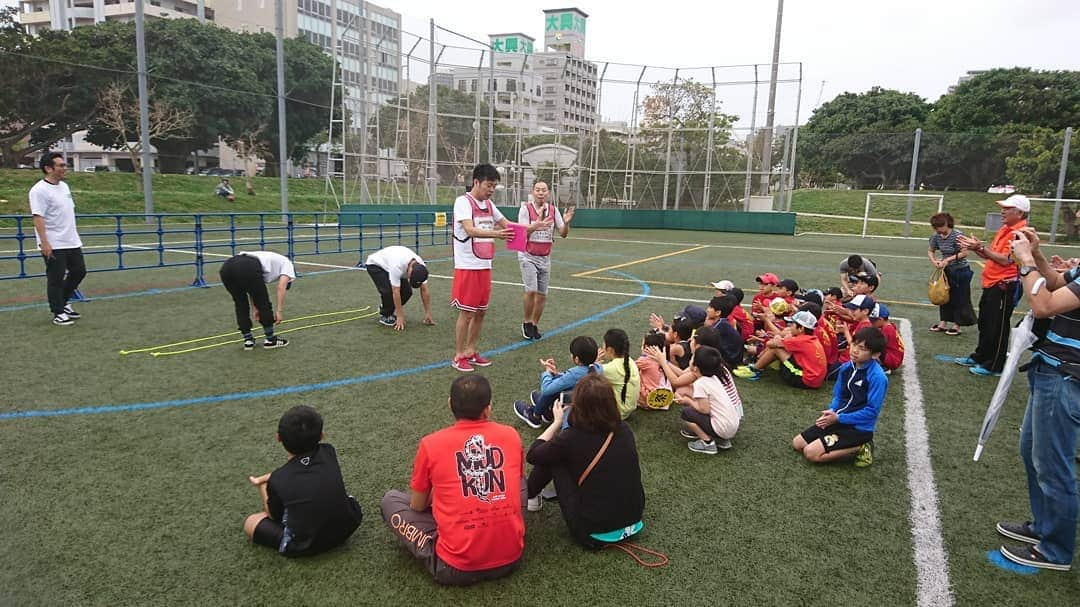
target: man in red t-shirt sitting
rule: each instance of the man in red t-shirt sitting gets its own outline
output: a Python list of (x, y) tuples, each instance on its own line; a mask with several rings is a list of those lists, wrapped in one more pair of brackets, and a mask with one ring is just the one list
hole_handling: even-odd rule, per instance
[(524, 524), (522, 508), (523, 450), (519, 435), (514, 428), (490, 421), (491, 389), (488, 380), (480, 375), (466, 375), (453, 382), (448, 403), (457, 423), (421, 439), (414, 462), (409, 494), (391, 489), (381, 500), (382, 517), (407, 550), (423, 563), (436, 582), (449, 585), (466, 585), (509, 575), (519, 564), (524, 545)]
[(813, 333), (818, 320), (810, 311), (800, 311), (787, 318), (788, 326), (784, 333), (773, 338), (766, 342), (766, 349), (761, 353), (753, 366), (743, 366), (732, 371), (735, 376), (753, 381), (759, 379), (762, 371), (774, 361), (779, 361), (781, 378), (789, 385), (794, 387), (816, 389), (821, 387), (826, 377), (827, 365), (824, 351), (821, 342)]

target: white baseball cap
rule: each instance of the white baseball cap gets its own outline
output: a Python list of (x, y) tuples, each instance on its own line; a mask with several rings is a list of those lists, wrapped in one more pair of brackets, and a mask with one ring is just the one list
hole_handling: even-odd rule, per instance
[(1024, 195), (1015, 194), (1002, 201), (997, 201), (998, 205), (1003, 208), (1016, 208), (1023, 212), (1028, 213), (1030, 212), (1031, 206), (1030, 200)]
[(796, 323), (808, 329), (814, 329), (816, 326), (817, 320), (811, 312), (803, 310), (796, 313), (790, 317), (786, 318), (787, 321)]
[(716, 289), (724, 291), (729, 291), (735, 288), (735, 286), (732, 281), (728, 280), (721, 280), (710, 284)]

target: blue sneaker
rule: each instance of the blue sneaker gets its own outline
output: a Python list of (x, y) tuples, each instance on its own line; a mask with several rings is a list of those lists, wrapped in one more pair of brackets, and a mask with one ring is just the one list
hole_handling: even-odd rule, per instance
[(1001, 373), (999, 372), (993, 372), (980, 365), (969, 368), (969, 372), (975, 375), (989, 377), (1000, 377)]
[(968, 367), (975, 367), (979, 365), (979, 363), (969, 356), (965, 357), (958, 357), (953, 360), (956, 364)]
[(522, 421), (532, 428), (537, 429), (541, 427), (541, 419), (534, 413), (533, 408), (528, 405), (523, 401), (517, 400), (514, 404), (514, 412)]

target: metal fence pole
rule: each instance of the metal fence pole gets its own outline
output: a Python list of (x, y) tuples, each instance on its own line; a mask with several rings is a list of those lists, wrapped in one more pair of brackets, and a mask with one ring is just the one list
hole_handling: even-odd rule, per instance
[(436, 144), (437, 112), (436, 60), (435, 53), (435, 24), (434, 19), (430, 19), (429, 77), (428, 137), (428, 176), (429, 204), (436, 204), (437, 182), (437, 148)]
[(751, 117), (750, 133), (747, 138), (746, 157), (747, 155), (744, 197), (744, 211), (749, 211), (750, 207), (750, 201), (752, 190), (752, 173), (754, 152), (753, 147), (753, 139), (755, 134), (756, 124), (756, 117), (759, 89), (759, 80), (758, 65), (754, 64), (754, 90)]
[(795, 187), (796, 159), (801, 103), (802, 88), (803, 66), (801, 62), (798, 64), (799, 70), (797, 96), (795, 112), (795, 117), (791, 145), (791, 150), (789, 162), (789, 174), (788, 178), (789, 182), (785, 205), (785, 211), (790, 213), (792, 202), (792, 193)]
[(285, 102), (284, 39), (284, 0), (276, 0), (275, 5), (277, 101), (278, 119), (278, 139), (279, 173), (281, 208), (283, 221), (288, 221), (288, 153), (286, 129)]
[(912, 214), (913, 200), (911, 196), (914, 192), (917, 173), (919, 155), (922, 132), (922, 128), (916, 128), (915, 133), (913, 151), (913, 155), (910, 172), (908, 194), (906, 208), (904, 230), (904, 237), (910, 236), (910, 227)]
[(710, 202), (711, 170), (712, 162), (712, 156), (714, 141), (714, 119), (716, 111), (716, 85), (715, 66), (711, 68), (711, 80), (712, 84), (711, 93), (711, 104), (708, 122), (708, 127), (706, 153), (706, 163), (704, 181), (704, 188), (702, 202), (702, 210), (708, 210)]
[(154, 211), (152, 189), (152, 164), (149, 133), (150, 129), (148, 102), (147, 67), (145, 40), (144, 15), (144, 6), (145, 0), (136, 0), (136, 32), (139, 110), (141, 167), (144, 204), (147, 224), (151, 222), (151, 217)]
[(482, 73), (483, 65), (486, 54), (486, 50), (482, 50), (477, 68), (477, 76), (476, 85), (474, 91), (475, 102), (473, 127), (474, 133), (474, 166), (480, 164), (480, 150), (481, 144), (480, 117), (482, 90), (483, 75)]
[[(672, 84), (672, 89), (668, 104), (668, 116), (669, 122), (667, 132), (667, 138), (665, 160), (663, 197), (662, 209), (666, 210), (668, 206), (668, 196), (670, 175), (671, 152), (674, 124), (674, 103), (670, 100), (675, 94), (675, 89), (678, 85), (678, 78), (679, 70), (676, 68)], [(675, 209), (678, 210), (678, 202), (676, 199), (675, 204)]]
[(1057, 200), (1055, 202), (1050, 234), (1050, 243), (1056, 242), (1058, 223), (1059, 217), (1061, 210), (1061, 199), (1063, 198), (1065, 181), (1067, 173), (1068, 160), (1073, 127), (1066, 128), (1056, 193)]
[(488, 90), (490, 93), (490, 98), (488, 110), (488, 127), (487, 156), (487, 161), (490, 165), (495, 163), (494, 150), (494, 113), (497, 100), (497, 92), (495, 88), (495, 57), (494, 49), (492, 46), (489, 58), (489, 75)]

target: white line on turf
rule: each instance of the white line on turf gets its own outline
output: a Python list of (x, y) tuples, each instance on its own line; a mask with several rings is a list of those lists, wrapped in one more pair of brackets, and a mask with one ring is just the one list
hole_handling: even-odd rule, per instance
[[(554, 290), (626, 297), (631, 298), (642, 297), (642, 293), (632, 293), (568, 287), (549, 286), (549, 289)], [(319, 263), (315, 262), (294, 261), (294, 264), (335, 269), (352, 270), (362, 270), (358, 267)], [(663, 301), (686, 302), (700, 302), (700, 298), (686, 298), (670, 297), (647, 294), (645, 298)], [(522, 287), (524, 283), (493, 280), (493, 284)], [(165, 249), (169, 252), (194, 255), (196, 251), (176, 249)], [(230, 257), (232, 255), (203, 252), (204, 255), (219, 257)], [(430, 274), (431, 277), (450, 280), (453, 276)], [(131, 245), (124, 245), (129, 247), (138, 248)]]
[[(697, 243), (629, 240), (602, 238), (577, 237), (573, 240), (626, 243), (631, 244), (642, 244), (664, 246), (700, 246), (717, 249), (729, 249), (746, 250), (750, 245), (728, 245)], [(834, 255), (843, 255), (836, 250), (825, 250), (780, 248), (770, 247), (769, 252), (789, 252), (802, 254), (811, 253)], [(913, 259), (921, 260), (926, 259), (926, 255), (905, 255), (873, 253), (873, 257), (878, 258)]]
[(906, 451), (909, 490), (911, 494), (911, 509), (909, 517), (911, 522), (914, 547), (914, 562), (917, 572), (917, 604), (924, 607), (947, 607), (954, 604), (954, 598), (951, 592), (947, 556), (943, 544), (936, 486), (932, 467), (921, 385), (918, 377), (917, 360), (910, 320), (900, 319), (900, 332), (907, 347), (904, 362), (901, 367), (904, 386)]

